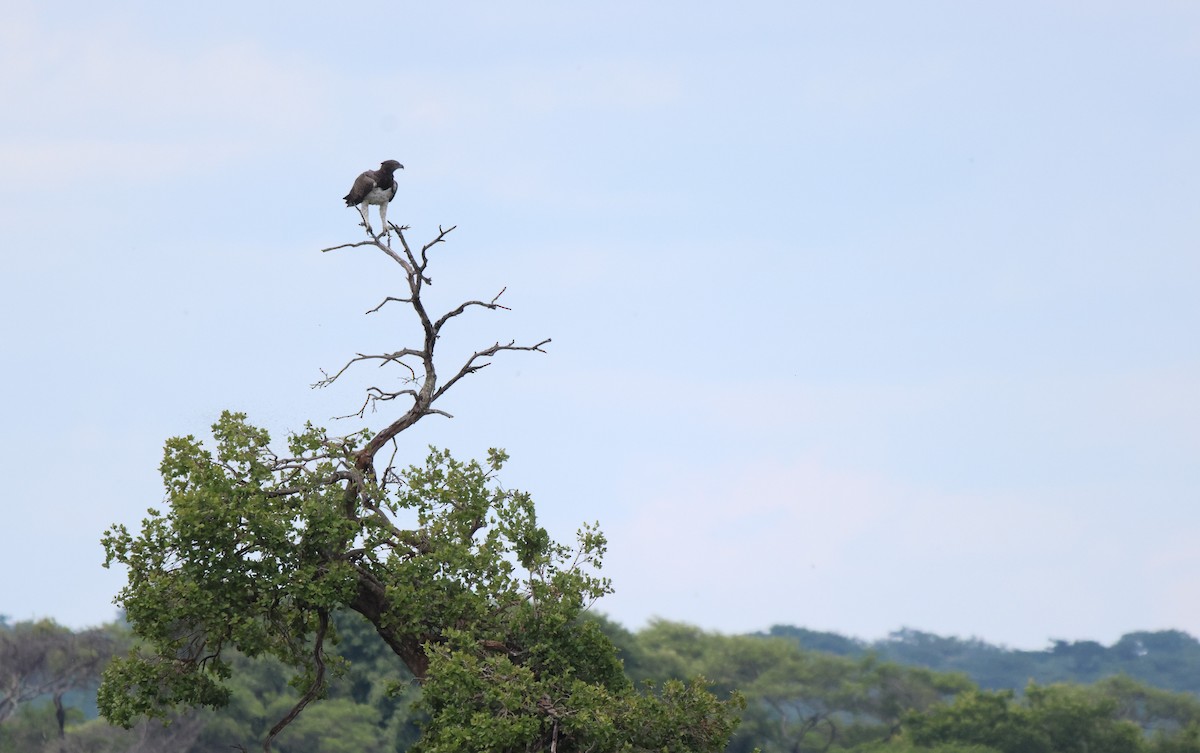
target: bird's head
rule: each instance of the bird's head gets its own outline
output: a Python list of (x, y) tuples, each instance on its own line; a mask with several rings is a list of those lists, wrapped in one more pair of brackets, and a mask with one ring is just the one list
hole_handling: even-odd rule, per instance
[(389, 172), (389, 173), (393, 172), (397, 169), (403, 169), (404, 167), (402, 164), (395, 160), (388, 160), (381, 163), (381, 171)]

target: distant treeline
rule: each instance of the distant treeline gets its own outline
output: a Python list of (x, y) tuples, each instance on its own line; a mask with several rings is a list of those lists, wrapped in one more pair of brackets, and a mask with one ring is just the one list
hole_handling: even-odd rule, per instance
[(1068, 682), (1088, 684), (1113, 675), (1125, 675), (1157, 688), (1200, 695), (1200, 641), (1185, 632), (1174, 630), (1127, 633), (1109, 647), (1094, 641), (1053, 640), (1047, 649), (1034, 651), (1008, 649), (976, 639), (961, 639), (908, 629), (893, 632), (885, 639), (869, 642), (830, 632), (823, 632), (778, 624), (760, 635), (789, 639), (804, 649), (851, 657), (873, 654), (881, 660), (947, 672), (963, 672), (982, 688), (1021, 690), (1031, 681), (1041, 684)]
[[(726, 635), (659, 620), (636, 632), (597, 616), (601, 628), (619, 649), (627, 674), (652, 692), (666, 680), (703, 676), (720, 696), (735, 690), (745, 699), (740, 725), (728, 747), (729, 753), (1081, 753), (1200, 753), (1200, 642), (1179, 631), (1130, 633), (1109, 648), (1093, 642), (1056, 641), (1044, 651), (1015, 651), (983, 643), (903, 629), (876, 643), (784, 625), (751, 635)], [(194, 753), (252, 746), (297, 700), (287, 669), (277, 661), (234, 656), (230, 703), (222, 708), (169, 712), (170, 726), (144, 721), (132, 730), (122, 730), (94, 717), (96, 683), (107, 659), (137, 646), (127, 626), (119, 622), (88, 631), (72, 631), (49, 621), (9, 624), (0, 618), (0, 753)], [(337, 615), (336, 669), (325, 699), (310, 706), (276, 741), (276, 753), (406, 752), (418, 744), (423, 716), (416, 702), (421, 690), (365, 621), (351, 613)]]

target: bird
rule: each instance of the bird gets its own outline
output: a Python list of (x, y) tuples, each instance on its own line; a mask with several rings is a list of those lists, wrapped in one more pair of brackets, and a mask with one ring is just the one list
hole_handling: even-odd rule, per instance
[(396, 196), (397, 187), (394, 177), (395, 170), (405, 167), (396, 160), (387, 160), (382, 162), (378, 170), (367, 170), (360, 174), (355, 180), (350, 191), (344, 198), (347, 207), (356, 206), (362, 217), (364, 227), (374, 235), (369, 222), (368, 205), (375, 205), (379, 207), (380, 218), (384, 234), (391, 234), (386, 219), (388, 203)]

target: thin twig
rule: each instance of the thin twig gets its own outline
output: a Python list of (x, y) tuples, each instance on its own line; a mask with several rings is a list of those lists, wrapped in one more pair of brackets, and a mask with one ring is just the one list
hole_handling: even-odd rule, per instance
[(412, 299), (406, 298), (400, 298), (391, 296), (387, 296), (380, 304), (366, 312), (368, 314), (378, 312), (387, 302), (393, 302), (410, 303)]
[(425, 352), (412, 349), (405, 349), (388, 354), (364, 354), (360, 353), (354, 358), (347, 362), (344, 366), (331, 376), (322, 369), (325, 378), (310, 386), (315, 389), (327, 387), (334, 382), (356, 362), (368, 360), (379, 360), (384, 362), (378, 365), (381, 367), (391, 363), (399, 364), (408, 370), (412, 379), (416, 379), (416, 373), (413, 368), (401, 360), (406, 357), (423, 357)]

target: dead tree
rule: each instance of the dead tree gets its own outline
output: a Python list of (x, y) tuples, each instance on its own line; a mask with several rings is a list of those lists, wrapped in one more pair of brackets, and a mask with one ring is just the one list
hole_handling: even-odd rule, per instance
[(404, 372), (403, 382), (410, 385), (396, 390), (371, 386), (361, 406), (353, 415), (362, 416), (379, 403), (408, 398), (412, 402), (402, 415), (380, 431), (356, 454), (355, 467), (361, 474), (376, 476), (375, 459), (379, 452), (399, 434), (427, 415), (452, 416), (434, 407), (434, 403), (461, 379), (486, 367), (497, 354), (508, 351), (529, 351), (544, 352), (543, 347), (552, 341), (548, 338), (531, 345), (518, 345), (514, 339), (506, 343), (498, 342), (474, 352), (452, 376), (439, 384), (435, 350), (443, 329), (454, 319), (474, 307), (492, 310), (509, 310), (498, 302), (507, 288), (502, 288), (490, 301), (474, 300), (466, 301), (435, 319), (426, 309), (421, 297), (424, 286), (433, 283), (426, 273), (431, 249), (445, 242), (446, 236), (456, 227), (440, 228), (436, 237), (414, 253), (403, 232), (410, 227), (390, 224), (400, 244), (400, 252), (395, 251), (383, 236), (366, 231), (370, 239), (321, 249), (325, 252), (348, 248), (373, 247), (386, 255), (403, 269), (408, 289), (408, 297), (388, 297), (366, 313), (376, 313), (389, 303), (407, 304), (421, 325), (423, 337), (420, 347), (408, 347), (388, 353), (372, 354), (359, 353), (333, 374), (326, 373), (313, 387), (322, 388), (332, 384), (356, 364), (375, 361), (380, 367), (395, 366)]

